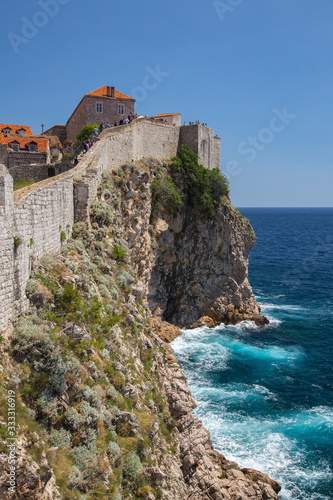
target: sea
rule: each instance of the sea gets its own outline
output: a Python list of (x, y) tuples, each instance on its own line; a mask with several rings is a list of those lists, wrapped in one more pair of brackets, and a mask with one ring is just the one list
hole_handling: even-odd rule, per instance
[(175, 340), (172, 345), (188, 380), (188, 384), (198, 405), (194, 413), (210, 432), (214, 447), (228, 459), (236, 462), (242, 467), (254, 468), (268, 474), (283, 487), (278, 497), (282, 500), (333, 500), (333, 208), (239, 208), (240, 212), (248, 218), (257, 236), (257, 242), (250, 254), (249, 279), (262, 312), (270, 321), (269, 325), (260, 328), (248, 320), (235, 326), (221, 325), (212, 329), (206, 327), (183, 331), (183, 335)]

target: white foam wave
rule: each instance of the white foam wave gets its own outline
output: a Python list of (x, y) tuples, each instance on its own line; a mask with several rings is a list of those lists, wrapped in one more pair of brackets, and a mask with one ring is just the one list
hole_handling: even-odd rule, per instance
[[(323, 461), (318, 465), (312, 465), (308, 458), (308, 452), (297, 440), (288, 436), (283, 432), (284, 421), (266, 420), (244, 417), (239, 413), (219, 414), (210, 412), (207, 405), (204, 414), (200, 415), (204, 425), (210, 430), (213, 443), (218, 450), (230, 460), (237, 462), (242, 467), (254, 468), (266, 473), (279, 482), (283, 487), (279, 497), (282, 500), (308, 499), (327, 500), (323, 495), (316, 496), (317, 485), (330, 480), (332, 473), (328, 463)], [(327, 407), (319, 407), (309, 411), (321, 412), (326, 416), (328, 411), (331, 416), (332, 411)]]
[(200, 408), (199, 412), (201, 418), (202, 410), (202, 405), (207, 406), (207, 402), (212, 407), (218, 406), (220, 415), (225, 405), (233, 401), (238, 404), (246, 401), (257, 402), (271, 400), (276, 400), (277, 396), (265, 387), (257, 384), (250, 385), (242, 384), (227, 384), (221, 387), (216, 387), (207, 385), (207, 380), (206, 383), (196, 383), (191, 387), (192, 393), (195, 398), (200, 404)]
[(269, 303), (259, 303), (260, 307), (261, 307), (261, 311), (300, 311), (304, 312), (308, 310), (307, 309), (301, 306), (295, 305), (279, 304)]

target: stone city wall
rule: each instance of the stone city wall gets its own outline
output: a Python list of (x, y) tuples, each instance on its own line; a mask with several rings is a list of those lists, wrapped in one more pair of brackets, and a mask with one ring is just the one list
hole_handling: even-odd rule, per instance
[[(17, 191), (13, 192), (13, 179), (4, 165), (0, 165), (0, 331), (6, 328), (10, 322), (16, 319), (28, 306), (25, 290), (31, 269), (31, 260), (39, 258), (48, 253), (54, 253), (60, 250), (61, 244), (61, 231), (65, 232), (66, 237), (70, 237), (74, 219), (74, 201), (75, 185), (84, 179), (90, 187), (89, 203), (96, 196), (98, 181), (97, 177), (105, 166), (102, 162), (103, 155), (99, 155), (99, 150), (103, 148), (103, 144), (99, 143), (85, 155), (84, 159), (75, 168), (56, 177), (53, 177)], [(89, 172), (89, 165), (94, 163), (97, 167), (94, 173)]]
[(4, 329), (28, 307), (28, 300), (25, 293), (26, 286), (31, 270), (32, 259), (37, 259), (48, 253), (54, 253), (60, 250), (62, 230), (69, 238), (74, 222), (89, 220), (89, 209), (96, 196), (101, 177), (104, 170), (117, 167), (127, 162), (133, 162), (145, 157), (168, 159), (176, 155), (180, 139), (180, 127), (154, 123), (149, 120), (140, 120), (127, 125), (103, 131), (98, 142), (87, 152), (77, 166), (66, 172), (13, 192), (13, 179), (4, 165), (0, 165), (0, 331)]

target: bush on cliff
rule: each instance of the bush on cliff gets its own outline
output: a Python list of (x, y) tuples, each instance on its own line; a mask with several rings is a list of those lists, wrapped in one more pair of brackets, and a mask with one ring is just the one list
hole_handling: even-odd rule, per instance
[(156, 219), (158, 212), (164, 210), (170, 215), (174, 215), (177, 213), (178, 209), (181, 204), (181, 199), (179, 194), (176, 189), (174, 182), (170, 179), (164, 180), (155, 178), (151, 184), (152, 202), (152, 214), (151, 216), (152, 220)]
[(209, 170), (198, 163), (198, 156), (186, 145), (181, 145), (177, 154), (177, 157), (173, 158), (173, 162), (171, 168), (176, 185), (182, 185), (187, 206), (196, 210), (205, 218), (213, 218), (223, 197), (227, 195), (229, 188), (228, 182), (225, 176), (216, 168)]

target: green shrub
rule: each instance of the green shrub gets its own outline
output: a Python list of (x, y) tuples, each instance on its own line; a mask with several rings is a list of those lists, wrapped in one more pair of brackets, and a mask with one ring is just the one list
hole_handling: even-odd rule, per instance
[(106, 298), (111, 299), (111, 295), (107, 287), (103, 284), (102, 283), (99, 287), (100, 292), (103, 297)]
[(93, 467), (96, 463), (96, 452), (94, 449), (90, 449), (85, 446), (78, 446), (80, 447), (76, 447), (71, 450), (71, 455), (73, 459), (74, 463), (74, 465), (80, 469), (82, 471), (86, 470), (89, 467)]
[(121, 450), (119, 446), (116, 442), (111, 441), (108, 446), (107, 450), (107, 454), (110, 460), (114, 461), (118, 459), (121, 453)]
[(100, 407), (101, 403), (102, 403), (103, 391), (101, 387), (102, 386), (96, 385), (94, 388), (86, 386), (79, 391), (78, 396), (82, 398), (85, 402), (86, 401), (96, 408)]
[(131, 275), (131, 274), (126, 271), (123, 271), (122, 273), (117, 276), (117, 279), (119, 287), (124, 288), (122, 287), (128, 286), (133, 283), (134, 279)]
[(85, 126), (84, 126), (76, 137), (76, 140), (74, 146), (76, 148), (81, 145), (82, 142), (87, 140), (94, 131), (95, 128), (99, 128), (97, 124), (89, 124)]
[(77, 289), (73, 287), (73, 285), (69, 283), (66, 283), (63, 289), (58, 290), (56, 297), (57, 304), (60, 309), (66, 313), (75, 312), (80, 308), (81, 303), (82, 299)]
[(37, 291), (40, 285), (40, 282), (37, 280), (33, 278), (32, 278), (27, 281), (26, 290), (26, 292), (27, 296), (31, 295)]
[(178, 211), (178, 209), (181, 204), (181, 199), (179, 194), (176, 189), (174, 182), (170, 179), (164, 181), (155, 177), (151, 185), (152, 201), (152, 220), (156, 219), (158, 212), (162, 211), (166, 211), (170, 215), (175, 215)]
[(123, 475), (127, 480), (131, 482), (135, 480), (138, 476), (142, 468), (141, 462), (139, 457), (135, 452), (131, 452), (128, 456), (123, 467)]
[(43, 268), (47, 271), (51, 271), (55, 267), (57, 262), (56, 261), (55, 257), (52, 255), (47, 254), (43, 256), (42, 256), (39, 262), (42, 268)]
[(63, 448), (67, 448), (70, 446), (71, 440), (71, 434), (70, 432), (65, 430), (66, 429), (61, 429), (58, 431), (56, 430), (51, 433), (50, 437), (50, 441), (51, 445), (56, 447)]
[(66, 233), (63, 231), (61, 231), (60, 236), (60, 240), (62, 244), (66, 239)]
[(64, 415), (64, 419), (66, 426), (67, 426), (74, 430), (78, 429), (83, 422), (83, 419), (75, 408), (71, 407), (69, 407), (67, 411), (66, 411)]
[(101, 414), (97, 409), (92, 407), (88, 402), (84, 401), (81, 405), (80, 409), (80, 413), (83, 421), (85, 425), (89, 425), (96, 426), (98, 422), (102, 415)]
[(92, 449), (96, 446), (97, 431), (91, 428), (88, 428), (82, 432), (81, 437), (82, 443), (88, 447), (86, 448)]
[(111, 207), (107, 205), (102, 202), (97, 200), (91, 206), (91, 211), (90, 211), (93, 222), (95, 222), (100, 226), (109, 226), (111, 223), (113, 219), (113, 215)]
[(171, 168), (174, 178), (183, 186), (186, 203), (192, 209), (196, 210), (199, 214), (205, 218), (213, 218), (219, 206), (223, 196), (227, 195), (229, 188), (228, 182), (225, 176), (220, 173), (219, 168), (215, 168), (211, 170), (207, 169), (198, 163), (198, 156), (186, 145), (182, 145), (173, 161)]
[(114, 386), (113, 385), (109, 385), (111, 386), (108, 386), (107, 391), (107, 396), (112, 399), (116, 399), (118, 393), (117, 392)]
[(124, 247), (120, 245), (116, 246), (113, 247), (112, 254), (113, 258), (118, 262), (125, 262), (128, 256), (128, 250)]
[(72, 466), (68, 477), (68, 483), (70, 488), (75, 489), (80, 489), (82, 485), (83, 481), (83, 475), (81, 471), (78, 467), (74, 466)]

